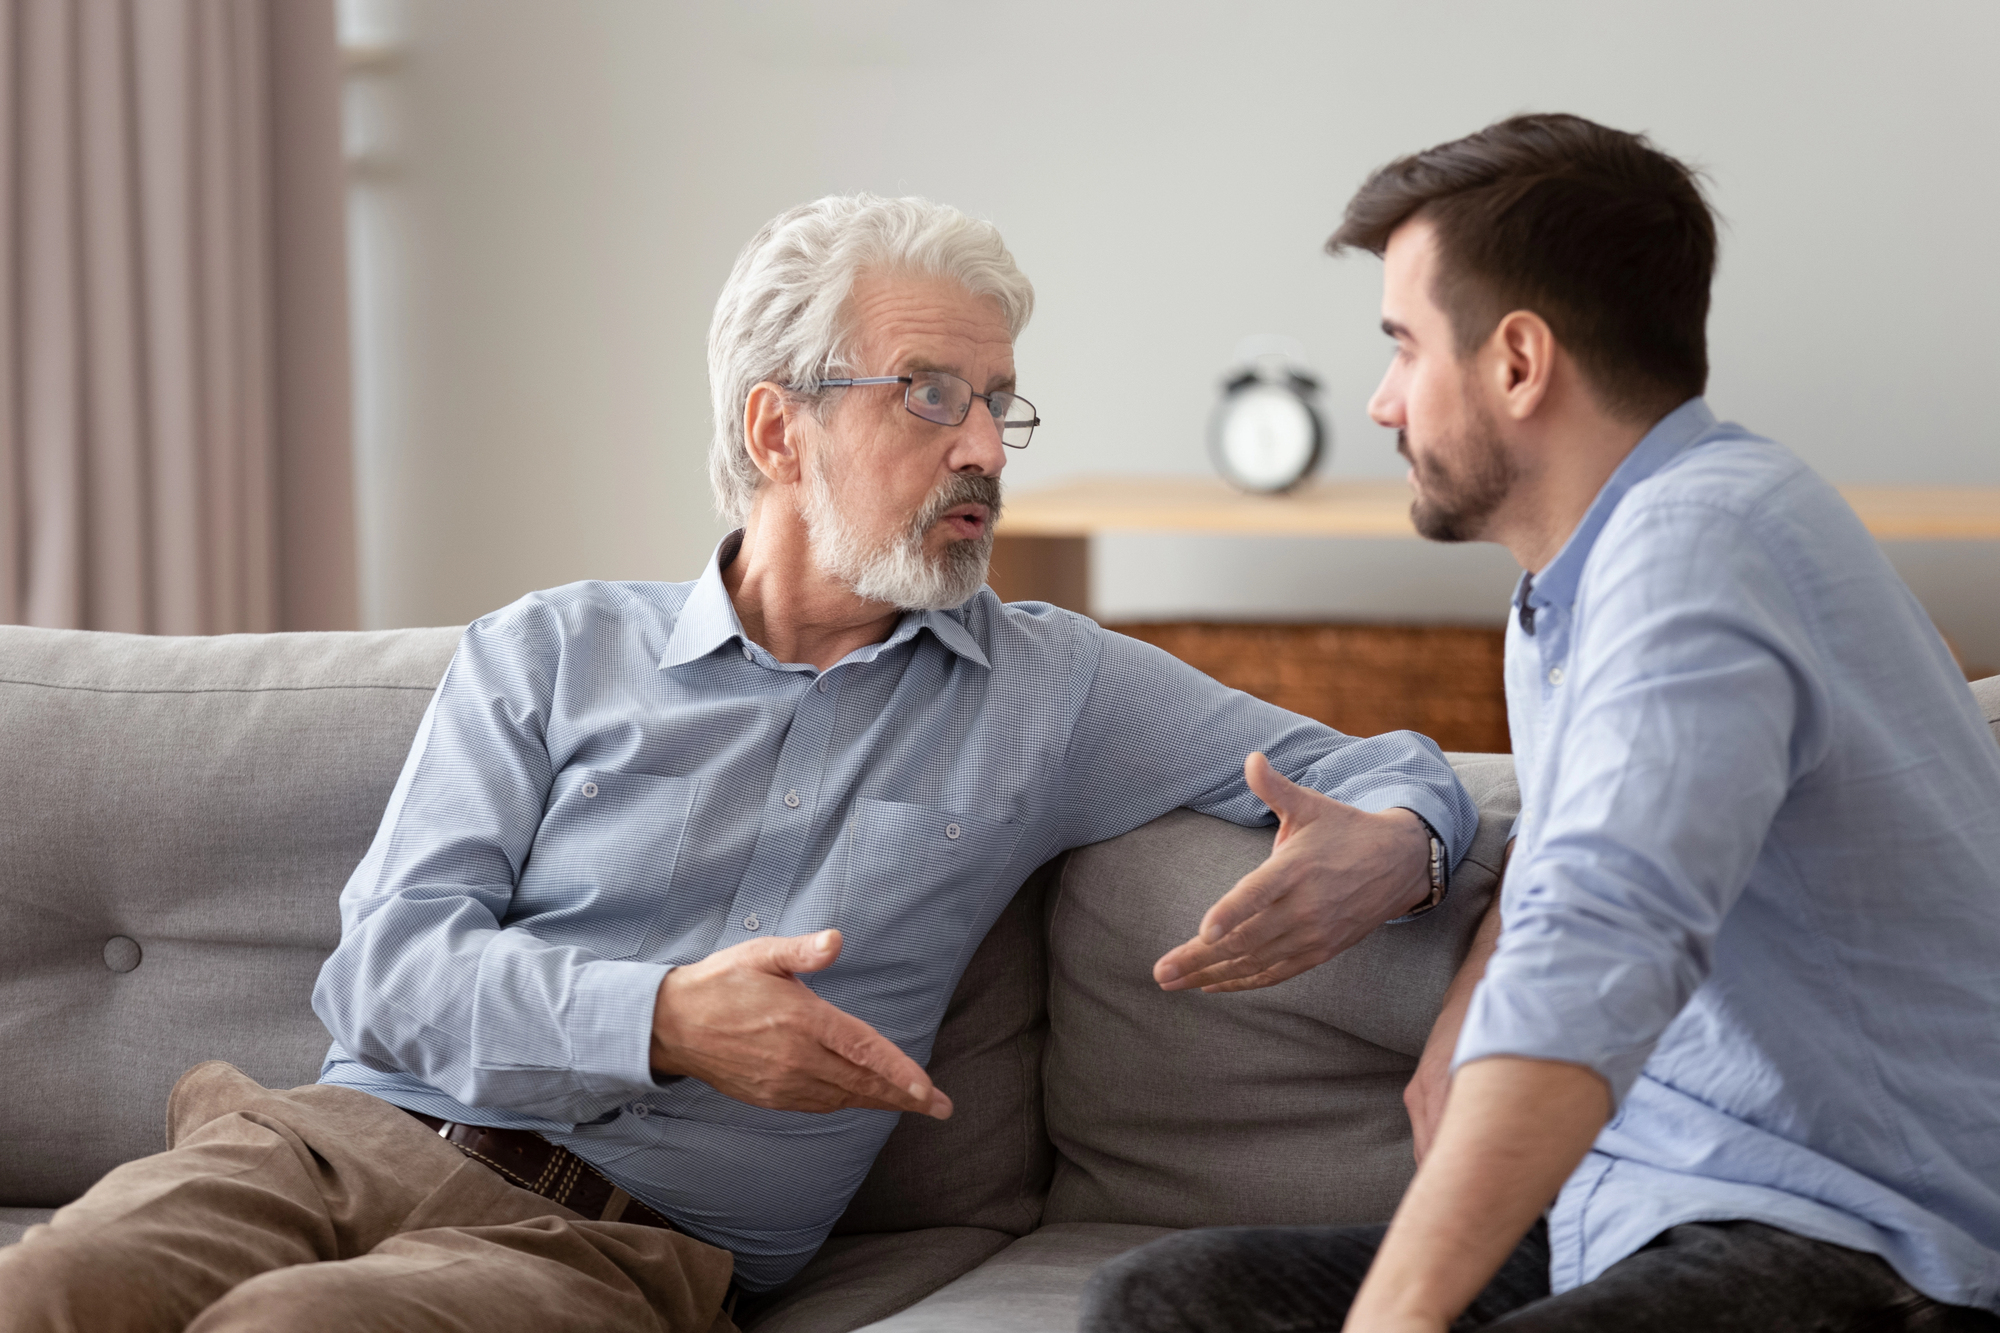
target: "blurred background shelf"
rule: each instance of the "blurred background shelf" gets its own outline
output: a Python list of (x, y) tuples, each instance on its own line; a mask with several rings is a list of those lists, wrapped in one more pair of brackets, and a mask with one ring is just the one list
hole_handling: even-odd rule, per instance
[[(1216, 619), (1112, 623), (1110, 627), (1157, 645), (1227, 684), (1357, 736), (1409, 727), (1431, 736), (1448, 750), (1509, 750), (1501, 675), (1503, 632), (1498, 626), (1253, 622)], [(1280, 497), (1247, 495), (1214, 478), (1195, 476), (1086, 476), (1009, 496), (997, 533), (989, 581), (1004, 601), (1039, 600), (1091, 614), (1090, 549), (1093, 538), (1111, 533), (1146, 532), (1186, 535), (1418, 539), (1408, 517), (1410, 491), (1401, 479), (1318, 480)], [(2000, 488), (1849, 486), (1840, 489), (1871, 532), (1881, 541), (2000, 541)]]

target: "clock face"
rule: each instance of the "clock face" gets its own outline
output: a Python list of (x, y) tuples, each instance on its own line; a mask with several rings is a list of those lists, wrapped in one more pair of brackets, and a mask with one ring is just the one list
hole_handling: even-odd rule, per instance
[(1317, 460), (1321, 442), (1320, 424), (1308, 404), (1287, 385), (1255, 382), (1229, 393), (1218, 407), (1211, 440), (1216, 463), (1228, 480), (1249, 491), (1277, 492), (1292, 487), (1308, 473)]

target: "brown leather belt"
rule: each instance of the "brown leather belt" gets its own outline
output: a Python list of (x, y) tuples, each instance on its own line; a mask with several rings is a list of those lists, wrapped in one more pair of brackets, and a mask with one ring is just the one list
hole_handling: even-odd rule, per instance
[(533, 1132), (468, 1125), (409, 1111), (411, 1115), (468, 1156), (492, 1169), (511, 1183), (583, 1215), (587, 1219), (616, 1222), (676, 1230), (670, 1220), (622, 1190), (574, 1154)]

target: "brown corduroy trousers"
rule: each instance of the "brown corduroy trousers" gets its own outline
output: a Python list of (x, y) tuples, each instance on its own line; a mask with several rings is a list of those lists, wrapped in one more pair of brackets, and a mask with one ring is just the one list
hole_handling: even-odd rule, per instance
[(660, 1333), (733, 1333), (722, 1307), (734, 1262), (728, 1252), (667, 1230), (592, 1220), (508, 1183), (385, 1101), (329, 1085), (267, 1091), (225, 1062), (210, 1062), (186, 1073), (169, 1098), (167, 1152), (120, 1166), (16, 1245), (0, 1249), (0, 1333), (126, 1333), (374, 1330), (502, 1333), (506, 1330), (651, 1330)]

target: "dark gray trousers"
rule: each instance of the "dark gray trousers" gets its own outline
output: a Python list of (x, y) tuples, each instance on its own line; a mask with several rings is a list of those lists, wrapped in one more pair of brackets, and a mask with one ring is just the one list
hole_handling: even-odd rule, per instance
[[(1539, 1222), (1452, 1328), (1454, 1333), (1489, 1329), (1517, 1333), (1738, 1333), (2000, 1333), (2000, 1315), (1938, 1304), (1910, 1288), (1881, 1258), (1748, 1221), (1677, 1225), (1582, 1287), (1550, 1295), (1547, 1229)], [(1192, 1230), (1162, 1239), (1109, 1262), (1091, 1278), (1085, 1292), (1079, 1333), (1336, 1333), (1387, 1229), (1377, 1228), (1249, 1227)]]

